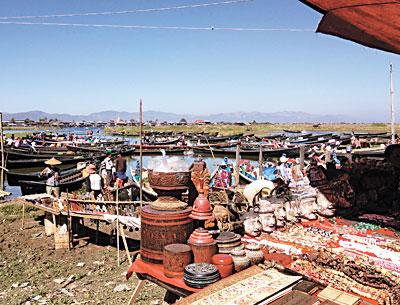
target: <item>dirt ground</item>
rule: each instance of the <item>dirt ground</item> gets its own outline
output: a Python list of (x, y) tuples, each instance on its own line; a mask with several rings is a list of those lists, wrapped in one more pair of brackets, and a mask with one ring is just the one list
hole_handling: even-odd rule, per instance
[[(21, 230), (21, 204), (14, 202), (0, 203), (0, 304), (126, 304), (138, 279), (134, 275), (128, 282), (125, 278), (125, 273), (129, 267), (125, 251), (119, 251), (122, 261), (121, 265), (117, 267), (117, 251), (115, 246), (110, 245), (110, 237), (105, 234), (101, 235), (99, 244), (94, 244), (93, 236), (89, 243), (82, 241), (70, 251), (68, 249), (54, 250), (54, 236), (46, 236), (43, 224), (44, 212), (29, 208), (26, 212), (25, 230)], [(164, 304), (163, 299), (165, 291), (152, 283), (147, 283), (136, 304)], [(102, 224), (99, 228), (104, 232), (110, 232), (112, 226)], [(88, 226), (94, 228), (94, 223)]]

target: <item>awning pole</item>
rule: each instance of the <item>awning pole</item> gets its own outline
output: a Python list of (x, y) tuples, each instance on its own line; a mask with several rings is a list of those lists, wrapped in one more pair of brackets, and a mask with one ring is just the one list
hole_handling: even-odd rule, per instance
[(395, 138), (395, 116), (394, 99), (394, 95), (393, 76), (393, 66), (391, 62), (390, 64), (390, 88), (391, 106), (391, 140), (392, 144), (395, 144), (396, 139)]

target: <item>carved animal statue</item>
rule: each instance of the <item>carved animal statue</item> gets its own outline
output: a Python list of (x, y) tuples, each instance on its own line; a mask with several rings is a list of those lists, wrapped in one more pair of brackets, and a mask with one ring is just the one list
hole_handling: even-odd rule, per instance
[(285, 214), (286, 212), (285, 218), (287, 222), (292, 224), (300, 222), (300, 213), (298, 203), (295, 201), (291, 201), (289, 202), (285, 202), (284, 204)]
[(276, 226), (279, 227), (283, 227), (286, 225), (286, 221), (285, 216), (286, 218), (286, 212), (283, 204), (278, 204), (280, 205), (276, 205), (275, 208), (274, 214), (276, 221)]
[(300, 217), (309, 220), (315, 220), (318, 218), (316, 213), (318, 212), (318, 208), (319, 208), (316, 202), (316, 199), (317, 198), (314, 197), (310, 198), (304, 199), (299, 202), (299, 205)]
[(262, 225), (262, 231), (266, 233), (271, 233), (275, 230), (276, 222), (275, 215), (272, 213), (264, 213), (266, 214), (261, 214), (259, 215), (260, 221)]
[(335, 208), (334, 203), (330, 202), (323, 193), (319, 192), (317, 194), (317, 201), (318, 209), (317, 213), (322, 216), (329, 217), (333, 217), (335, 214)]
[(245, 217), (244, 224), (244, 229), (246, 234), (252, 237), (256, 237), (260, 235), (262, 231), (262, 225), (259, 217), (255, 214), (248, 213)]

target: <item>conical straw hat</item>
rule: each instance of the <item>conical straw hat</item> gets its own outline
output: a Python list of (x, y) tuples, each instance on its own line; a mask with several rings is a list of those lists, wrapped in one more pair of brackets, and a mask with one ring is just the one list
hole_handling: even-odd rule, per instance
[(53, 158), (50, 159), (44, 162), (45, 164), (50, 165), (60, 165), (62, 162), (58, 160), (53, 157)]

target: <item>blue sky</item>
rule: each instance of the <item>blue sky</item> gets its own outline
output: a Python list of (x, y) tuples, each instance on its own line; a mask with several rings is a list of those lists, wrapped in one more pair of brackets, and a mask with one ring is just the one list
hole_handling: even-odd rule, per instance
[[(335, 37), (309, 32), (261, 32), (154, 30), (33, 26), (0, 24), (0, 110), (7, 112), (38, 110), (83, 114), (104, 110), (137, 111), (139, 98), (143, 97), (144, 109), (181, 113), (202, 114), (243, 111), (302, 111), (319, 114), (347, 114), (371, 120), (385, 120), (389, 115), (389, 86), (388, 65), (391, 60), (395, 68), (395, 86), (400, 92), (400, 56), (371, 49)], [(174, 11), (105, 16), (40, 19), (27, 19), (23, 21), (41, 22), (86, 23), (204, 27), (289, 28), (316, 29), (321, 15), (296, 0), (255, 0), (247, 3)], [(213, 2), (219, 0), (102, 0), (90, 1), (68, 0), (1, 0), (0, 5), (0, 16), (11, 16), (127, 10)]]

